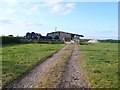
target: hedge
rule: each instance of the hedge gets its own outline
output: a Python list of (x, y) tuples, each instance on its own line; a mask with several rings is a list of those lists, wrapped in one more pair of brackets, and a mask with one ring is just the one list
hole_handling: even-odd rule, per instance
[(2, 44), (11, 44), (20, 43), (21, 41), (20, 42), (20, 37), (16, 37), (8, 36), (2, 36), (1, 38), (0, 36), (0, 40), (2, 37)]

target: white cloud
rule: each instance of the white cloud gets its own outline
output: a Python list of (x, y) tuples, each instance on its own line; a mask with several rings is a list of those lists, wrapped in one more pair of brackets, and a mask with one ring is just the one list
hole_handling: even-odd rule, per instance
[(30, 2), (24, 2), (24, 5), (27, 6), (32, 6), (32, 3)]
[(27, 24), (31, 24), (31, 22), (26, 20), (15, 20), (14, 22), (18, 24), (27, 25)]
[(33, 14), (33, 12), (38, 13), (40, 12), (40, 11), (39, 7), (40, 9), (39, 5), (34, 5), (30, 10)]
[(27, 20), (17, 20), (5, 19), (0, 19), (0, 24), (4, 25), (9, 24), (14, 24), (26, 26), (41, 26), (44, 25), (38, 22), (35, 22)]
[[(64, 15), (62, 14), (68, 14), (72, 12), (75, 7), (75, 3), (63, 3), (63, 0), (47, 0), (47, 2), (41, 3), (26, 3), (22, 4), (23, 6), (24, 7), (20, 6), (20, 3), (15, 4), (11, 4), (7, 3), (5, 8), (1, 7), (0, 11), (4, 13), (3, 14), (9, 15), (10, 14), (14, 16), (18, 14), (16, 12), (27, 14), (31, 15), (38, 14), (36, 15), (45, 14), (47, 9), (49, 10), (46, 12), (51, 13), (56, 13)], [(10, 0), (6, 0), (9, 2), (18, 2), (15, 0), (10, 1), (12, 0)], [(43, 11), (44, 10), (46, 11)]]
[(36, 22), (25, 20), (16, 20), (16, 23), (19, 24), (26, 26), (32, 26), (30, 25), (35, 26), (42, 26), (43, 24)]
[(64, 0), (47, 0), (45, 4), (47, 6), (52, 6), (56, 4), (58, 4)]
[(63, 3), (63, 0), (47, 0), (46, 4), (45, 2), (45, 7), (46, 5), (49, 9), (51, 13), (57, 13), (64, 14), (68, 14), (72, 12), (75, 7), (75, 3)]
[(66, 4), (60, 3), (53, 5), (50, 9), (52, 13), (56, 13), (54, 12), (58, 13), (63, 14), (68, 14), (72, 12), (72, 11), (75, 7), (75, 3), (68, 3)]
[(9, 14), (13, 14), (14, 12), (14, 10), (10, 8), (7, 8), (5, 12), (5, 13)]
[(73, 9), (75, 8), (75, 3), (67, 3), (65, 6), (66, 8)]
[(31, 14), (40, 14), (41, 12), (40, 7), (42, 6), (38, 5), (31, 5), (31, 6), (28, 10), (27, 8), (23, 10), (24, 13)]
[(51, 12), (59, 12), (57, 13), (61, 12), (64, 12), (64, 9), (63, 4), (55, 4), (55, 5), (51, 7)]
[(17, 3), (17, 0), (4, 0), (4, 2), (9, 3)]

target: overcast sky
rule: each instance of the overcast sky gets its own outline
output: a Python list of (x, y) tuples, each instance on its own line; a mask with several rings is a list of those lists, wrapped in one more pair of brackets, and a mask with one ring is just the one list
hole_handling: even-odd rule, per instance
[(34, 32), (39, 33), (43, 35), (46, 35), (47, 33), (55, 31), (55, 28), (56, 26), (58, 31), (63, 31), (72, 33), (81, 34), (85, 36), (84, 38), (99, 39), (109, 39), (109, 38), (113, 39), (117, 39), (118, 37), (118, 3), (116, 2), (62, 2), (62, 0), (56, 0), (58, 1), (52, 0), (48, 0), (45, 2), (17, 2), (17, 0), (9, 0), (12, 2), (0, 2), (0, 32), (1, 30), (0, 35), (8, 35), (13, 34), (14, 36), (19, 35), (19, 36), (23, 36), (27, 33), (25, 32)]

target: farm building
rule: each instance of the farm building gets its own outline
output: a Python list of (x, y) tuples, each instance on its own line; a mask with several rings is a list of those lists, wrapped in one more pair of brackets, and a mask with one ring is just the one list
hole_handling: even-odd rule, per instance
[(56, 32), (47, 33), (47, 36), (52, 37), (53, 41), (54, 40), (58, 39), (56, 40), (67, 41), (74, 40), (75, 42), (79, 42), (80, 38), (81, 37), (85, 37), (82, 35), (76, 34), (65, 32), (60, 31), (56, 31)]
[(53, 41), (69, 41), (74, 40), (72, 41), (79, 42), (80, 41), (80, 37), (85, 37), (82, 35), (76, 34), (65, 32), (60, 31), (56, 31), (56, 32), (47, 33), (47, 35), (46, 36), (42, 36), (41, 34), (33, 32), (29, 33), (28, 31), (26, 34), (26, 36), (24, 36), (24, 39), (28, 40), (32, 39), (33, 40), (39, 39), (40, 40)]

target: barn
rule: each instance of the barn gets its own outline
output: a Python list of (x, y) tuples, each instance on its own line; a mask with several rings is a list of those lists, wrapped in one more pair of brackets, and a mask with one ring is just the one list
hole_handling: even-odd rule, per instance
[(73, 40), (77, 42), (80, 40), (80, 37), (85, 37), (83, 35), (75, 34), (61, 31), (57, 31), (55, 32), (47, 33), (47, 36), (52, 37), (53, 40), (57, 40), (55, 39), (63, 41), (68, 41)]

